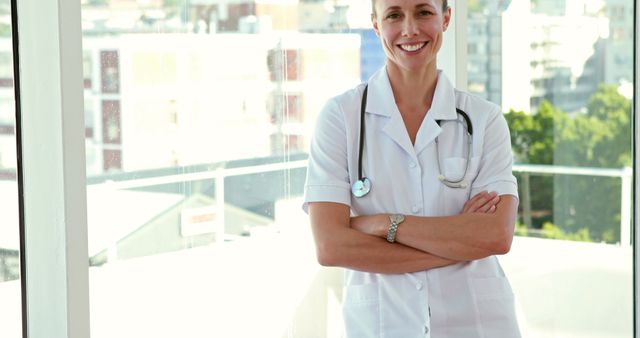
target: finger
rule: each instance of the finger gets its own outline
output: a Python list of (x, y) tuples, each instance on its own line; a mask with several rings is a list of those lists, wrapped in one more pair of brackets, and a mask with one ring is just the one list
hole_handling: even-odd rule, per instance
[(477, 211), (478, 212), (489, 212), (491, 208), (495, 208), (496, 204), (498, 203), (500, 199), (499, 196), (495, 196), (489, 200), (483, 205), (478, 208)]
[(477, 209), (483, 209), (481, 210), (487, 211), (491, 206), (495, 206), (499, 201), (501, 199), (497, 195), (490, 198), (480, 207)]
[(470, 199), (466, 202), (465, 203), (463, 208), (463, 212), (467, 212), (475, 210), (479, 204), (480, 205), (485, 204), (483, 203), (478, 204), (479, 201), (486, 198), (487, 198), (488, 191), (482, 191), (477, 194)]
[(486, 197), (486, 192), (481, 192), (476, 195), (465, 203), (464, 207), (464, 211), (467, 212), (474, 212), (477, 208), (483, 204), (485, 203), (483, 201)]
[(491, 202), (494, 197), (495, 196), (490, 193), (485, 192), (485, 193), (480, 196), (472, 202), (471, 203), (469, 207), (469, 211), (472, 212), (483, 212), (487, 210), (491, 206)]

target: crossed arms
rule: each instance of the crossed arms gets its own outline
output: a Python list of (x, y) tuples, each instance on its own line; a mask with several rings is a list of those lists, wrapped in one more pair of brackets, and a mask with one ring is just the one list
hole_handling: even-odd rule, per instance
[(385, 238), (389, 224), (389, 214), (381, 214), (362, 216), (351, 218), (349, 206), (343, 204), (327, 202), (313, 202), (309, 204), (309, 211), (319, 264), (327, 266), (338, 266), (362, 271), (380, 273), (403, 273), (421, 271), (509, 252), (512, 240), (517, 210), (518, 199), (510, 195), (498, 196), (494, 193), (481, 192), (468, 201), (459, 215), (440, 217), (430, 217), (408, 216), (398, 229), (396, 236), (396, 243), (388, 243)]

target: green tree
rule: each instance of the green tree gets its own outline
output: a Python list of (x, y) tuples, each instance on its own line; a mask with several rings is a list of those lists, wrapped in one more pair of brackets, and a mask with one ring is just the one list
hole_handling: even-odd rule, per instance
[(533, 115), (523, 112), (511, 111), (505, 115), (511, 131), (511, 139), (514, 153), (517, 162), (533, 164), (552, 164), (556, 144), (555, 141), (556, 135), (555, 128), (556, 124), (560, 124), (562, 119), (566, 118), (564, 113), (555, 109), (549, 102), (544, 101), (541, 105), (537, 114)]
[[(619, 168), (631, 165), (631, 101), (619, 94), (616, 87), (611, 85), (601, 85), (591, 98), (583, 114), (570, 115), (554, 107), (547, 102), (543, 102), (535, 115), (512, 111), (505, 115), (511, 131), (511, 138), (515, 160), (519, 163), (608, 168)], [(620, 180), (615, 178), (571, 175), (537, 176), (530, 177), (531, 205), (535, 212), (533, 228), (543, 229), (543, 223), (552, 222), (565, 237), (584, 240), (588, 238), (598, 241), (616, 242), (620, 236)]]
[(600, 167), (617, 167), (630, 166), (632, 159), (631, 153), (632, 147), (631, 106), (631, 101), (618, 93), (617, 87), (612, 85), (601, 85), (598, 90), (592, 97), (587, 107), (587, 115), (602, 122), (605, 128), (602, 140), (593, 147), (594, 160), (593, 165)]

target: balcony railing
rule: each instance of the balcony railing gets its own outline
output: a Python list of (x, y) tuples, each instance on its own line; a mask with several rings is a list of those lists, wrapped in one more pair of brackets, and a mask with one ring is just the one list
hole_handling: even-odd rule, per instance
[(621, 180), (620, 230), (620, 241), (621, 245), (631, 245), (631, 202), (632, 176), (633, 172), (631, 167), (619, 168), (604, 168), (576, 167), (549, 165), (515, 164), (512, 171), (522, 173), (522, 179), (519, 183), (521, 196), (520, 197), (520, 202), (522, 209), (522, 215), (524, 224), (531, 229), (531, 202), (530, 193), (531, 189), (529, 179), (531, 175), (569, 175), (592, 176), (599, 176), (617, 178)]
[[(147, 178), (125, 179), (117, 181), (109, 181), (92, 185), (97, 188), (116, 190), (130, 189), (205, 180), (213, 180), (215, 184), (216, 207), (220, 212), (217, 233), (224, 234), (225, 178), (237, 176), (283, 171), (305, 168), (308, 160), (295, 160), (295, 161), (264, 164), (233, 168), (221, 168), (199, 172), (183, 173)], [(620, 232), (620, 244), (631, 245), (631, 208), (632, 168), (627, 167), (618, 169), (608, 168), (573, 167), (548, 165), (517, 164), (513, 166), (513, 171), (522, 175), (522, 179), (519, 183), (523, 223), (531, 229), (531, 189), (529, 179), (531, 175), (568, 175), (595, 176), (617, 178), (621, 179)], [(219, 241), (224, 237), (219, 236)]]

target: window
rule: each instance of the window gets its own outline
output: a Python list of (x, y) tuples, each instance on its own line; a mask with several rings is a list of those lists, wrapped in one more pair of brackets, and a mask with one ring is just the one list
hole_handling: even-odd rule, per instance
[[(590, 2), (548, 1), (539, 0), (531, 9), (523, 2), (512, 1), (508, 6), (496, 6), (497, 1), (483, 1), (488, 22), (495, 19), (502, 23), (486, 33), (492, 52), (488, 59), (469, 58), (469, 67), (474, 69), (490, 67), (500, 77), (488, 76), (485, 83), (469, 82), (469, 89), (489, 98), (490, 88), (499, 88), (499, 95), (489, 99), (502, 106), (510, 127), (515, 161), (514, 171), (519, 182), (520, 206), (516, 235), (511, 252), (501, 260), (522, 309), (520, 322), (526, 330), (523, 336), (542, 337), (561, 336), (584, 337), (592, 336), (631, 337), (633, 328), (633, 270), (631, 245), (632, 97), (622, 84), (632, 82), (632, 37), (622, 33), (633, 29), (633, 22), (623, 14), (633, 12), (635, 2), (628, 0), (606, 0), (599, 6)], [(470, 19), (468, 30), (478, 33)]]
[(93, 61), (91, 53), (87, 51), (83, 51), (83, 60), (84, 88), (87, 89), (92, 89), (93, 84), (91, 80), (93, 75)]
[[(104, 93), (118, 93), (120, 89), (119, 78), (119, 60), (117, 51), (100, 51), (100, 64), (102, 91)], [(87, 60), (88, 63), (91, 62)]]
[(22, 337), (22, 317), (20, 267), (19, 217), (18, 190), (16, 179), (15, 134), (0, 134), (0, 199), (3, 205), (0, 226), (0, 297), (3, 301), (0, 305), (0, 312), (3, 324), (0, 330), (0, 335), (9, 338), (17, 338)]
[[(375, 52), (375, 37), (368, 28), (368, 11), (356, 3), (311, 1), (282, 4), (207, 4), (202, 1), (82, 0), (83, 55), (76, 66), (84, 69), (85, 126), (86, 155), (90, 277), (90, 284), (92, 337), (150, 336), (292, 337), (341, 336), (340, 302), (342, 286), (340, 270), (317, 267), (306, 217), (299, 209), (309, 137), (317, 112), (326, 99), (362, 81), (383, 62), (385, 56)], [(509, 2), (482, 0), (469, 2), (470, 32), (475, 49), (469, 49), (468, 90), (502, 105), (511, 127), (521, 196), (517, 233), (512, 252), (501, 259), (520, 302), (523, 330), (531, 336), (624, 337), (632, 336), (632, 249), (630, 245), (631, 175), (631, 102), (633, 98), (633, 5), (630, 0)], [(4, 219), (0, 224), (0, 337), (22, 337), (19, 270), (17, 166), (10, 31), (6, 16), (0, 16), (0, 183)], [(52, 2), (24, 2), (48, 14), (53, 12)], [(75, 132), (50, 122), (45, 128), (68, 137)], [(72, 324), (56, 316), (46, 317), (47, 323)], [(38, 243), (61, 244), (50, 237)], [(354, 19), (353, 13), (364, 13), (364, 19)], [(600, 196), (598, 205), (586, 196)], [(63, 291), (77, 296), (73, 286)], [(85, 262), (85, 255), (69, 257)]]
[(11, 28), (11, 11), (3, 6), (3, 18), (0, 22), (0, 202), (1, 207), (0, 224), (0, 300), (0, 336), (10, 338), (17, 338), (22, 337), (22, 300), (20, 262), (19, 214), (19, 197), (17, 181), (17, 168), (15, 118), (15, 106), (13, 66)]
[[(322, 269), (316, 263), (306, 215), (300, 210), (310, 132), (316, 116), (326, 99), (360, 82), (361, 32), (342, 32), (348, 18), (339, 4), (318, 6), (304, 24), (297, 22), (297, 4), (225, 4), (205, 5), (200, 2), (112, 1), (102, 4), (87, 3), (83, 5), (85, 69), (99, 65), (99, 70), (85, 74), (85, 83), (101, 83), (100, 90), (85, 92), (85, 111), (93, 113), (93, 138), (87, 141), (87, 188), (92, 336), (159, 336), (280, 337), (285, 331), (301, 338), (340, 328), (339, 316), (340, 293), (332, 281), (339, 278), (340, 270)], [(319, 304), (328, 311), (315, 311), (315, 304)], [(162, 294), (160, 301), (151, 300)]]
[(6, 41), (3, 43), (4, 51), (0, 53), (0, 88), (13, 88), (13, 67), (12, 69), (13, 62), (13, 58), (12, 58), (10, 41)]

